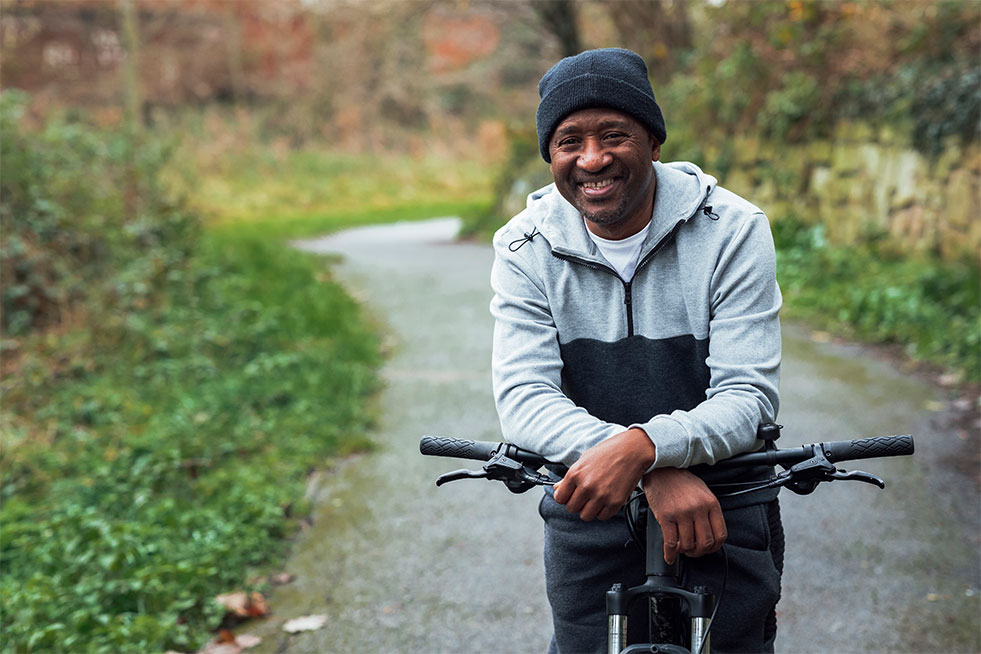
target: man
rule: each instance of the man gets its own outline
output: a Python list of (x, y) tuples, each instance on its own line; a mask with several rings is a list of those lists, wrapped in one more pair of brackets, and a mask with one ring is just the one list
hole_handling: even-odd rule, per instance
[(529, 195), (527, 207), (496, 234), (492, 310), (495, 320), (493, 371), (495, 396), (505, 439), (569, 466), (568, 474), (543, 499), (539, 510), (545, 522), (545, 570), (555, 632), (549, 652), (606, 651), (605, 591), (616, 581), (633, 586), (644, 581), (643, 553), (628, 546), (622, 506), (640, 483), (665, 535), (664, 557), (670, 564), (679, 553), (691, 557), (687, 582), (720, 592), (724, 565), (716, 551), (727, 542), (728, 579), (712, 638), (713, 651), (772, 651), (782, 563), (782, 538), (775, 490), (720, 501), (706, 484), (723, 480), (708, 464), (763, 445), (756, 438), (757, 425), (775, 419), (780, 356), (779, 309), (781, 304), (768, 221), (762, 211), (727, 190), (692, 163), (659, 163), (667, 131), (641, 58), (628, 50), (603, 48), (561, 60), (541, 78), (537, 124), (541, 155), (549, 164), (555, 183)]

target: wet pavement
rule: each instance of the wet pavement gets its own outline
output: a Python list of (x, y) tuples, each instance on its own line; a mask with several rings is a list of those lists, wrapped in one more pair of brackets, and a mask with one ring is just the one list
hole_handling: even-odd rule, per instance
[[(541, 567), (541, 523), (537, 513), (538, 489), (516, 497), (498, 484), (475, 481), (435, 488), (434, 477), (465, 463), (419, 456), (418, 441), (423, 433), (497, 441), (497, 422), (490, 391), (490, 246), (453, 242), (459, 223), (453, 218), (425, 222), (362, 228), (296, 244), (302, 250), (343, 255), (343, 263), (331, 269), (382, 327), (390, 354), (383, 372), (386, 387), (378, 399), (377, 452), (333, 464), (310, 484), (314, 525), (300, 534), (285, 569), (297, 578), (269, 594), (273, 616), (242, 629), (263, 638), (260, 652), (544, 652), (551, 632)], [(781, 421), (785, 426), (781, 447), (804, 442), (912, 432), (916, 438), (917, 456), (868, 462), (861, 467), (886, 479), (886, 490), (858, 483), (827, 484), (808, 497), (780, 494), (788, 543), (783, 598), (779, 607), (777, 652), (981, 652), (979, 545), (981, 503), (974, 482), (955, 472), (947, 459), (966, 444), (934, 412), (944, 400), (933, 387), (852, 345), (818, 342), (803, 328), (785, 325)], [(322, 630), (292, 635), (281, 631), (284, 620), (311, 614), (327, 614), (327, 625)]]

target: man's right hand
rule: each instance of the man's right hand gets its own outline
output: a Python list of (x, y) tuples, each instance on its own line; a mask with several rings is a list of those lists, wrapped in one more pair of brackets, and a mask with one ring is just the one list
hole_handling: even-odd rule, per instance
[(571, 512), (578, 513), (585, 522), (595, 518), (605, 520), (613, 516), (626, 502), (647, 468), (655, 461), (656, 449), (645, 431), (639, 428), (633, 428), (616, 435), (590, 448), (572, 465), (562, 481), (555, 485), (554, 500)]
[(678, 553), (693, 557), (698, 557), (717, 551), (724, 543), (727, 537), (725, 522), (718, 500), (701, 479), (687, 470), (675, 468), (656, 468), (643, 476), (643, 487), (649, 504), (664, 536), (664, 560), (673, 565)]

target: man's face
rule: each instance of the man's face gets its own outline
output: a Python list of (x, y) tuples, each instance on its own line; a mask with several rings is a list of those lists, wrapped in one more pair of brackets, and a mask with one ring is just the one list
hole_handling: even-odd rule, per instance
[(613, 109), (593, 108), (574, 112), (560, 122), (549, 142), (550, 166), (558, 191), (593, 225), (615, 238), (623, 238), (639, 231), (650, 219), (653, 206), (655, 179), (651, 162), (660, 158), (660, 146), (643, 125), (628, 115)]

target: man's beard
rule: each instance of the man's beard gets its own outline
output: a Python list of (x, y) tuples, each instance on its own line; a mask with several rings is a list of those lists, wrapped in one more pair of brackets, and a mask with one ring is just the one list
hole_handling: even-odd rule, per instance
[(597, 225), (613, 225), (619, 223), (626, 217), (625, 213), (628, 202), (627, 194), (621, 193), (616, 206), (613, 209), (601, 211), (591, 212), (584, 207), (580, 208), (580, 212), (585, 219)]

